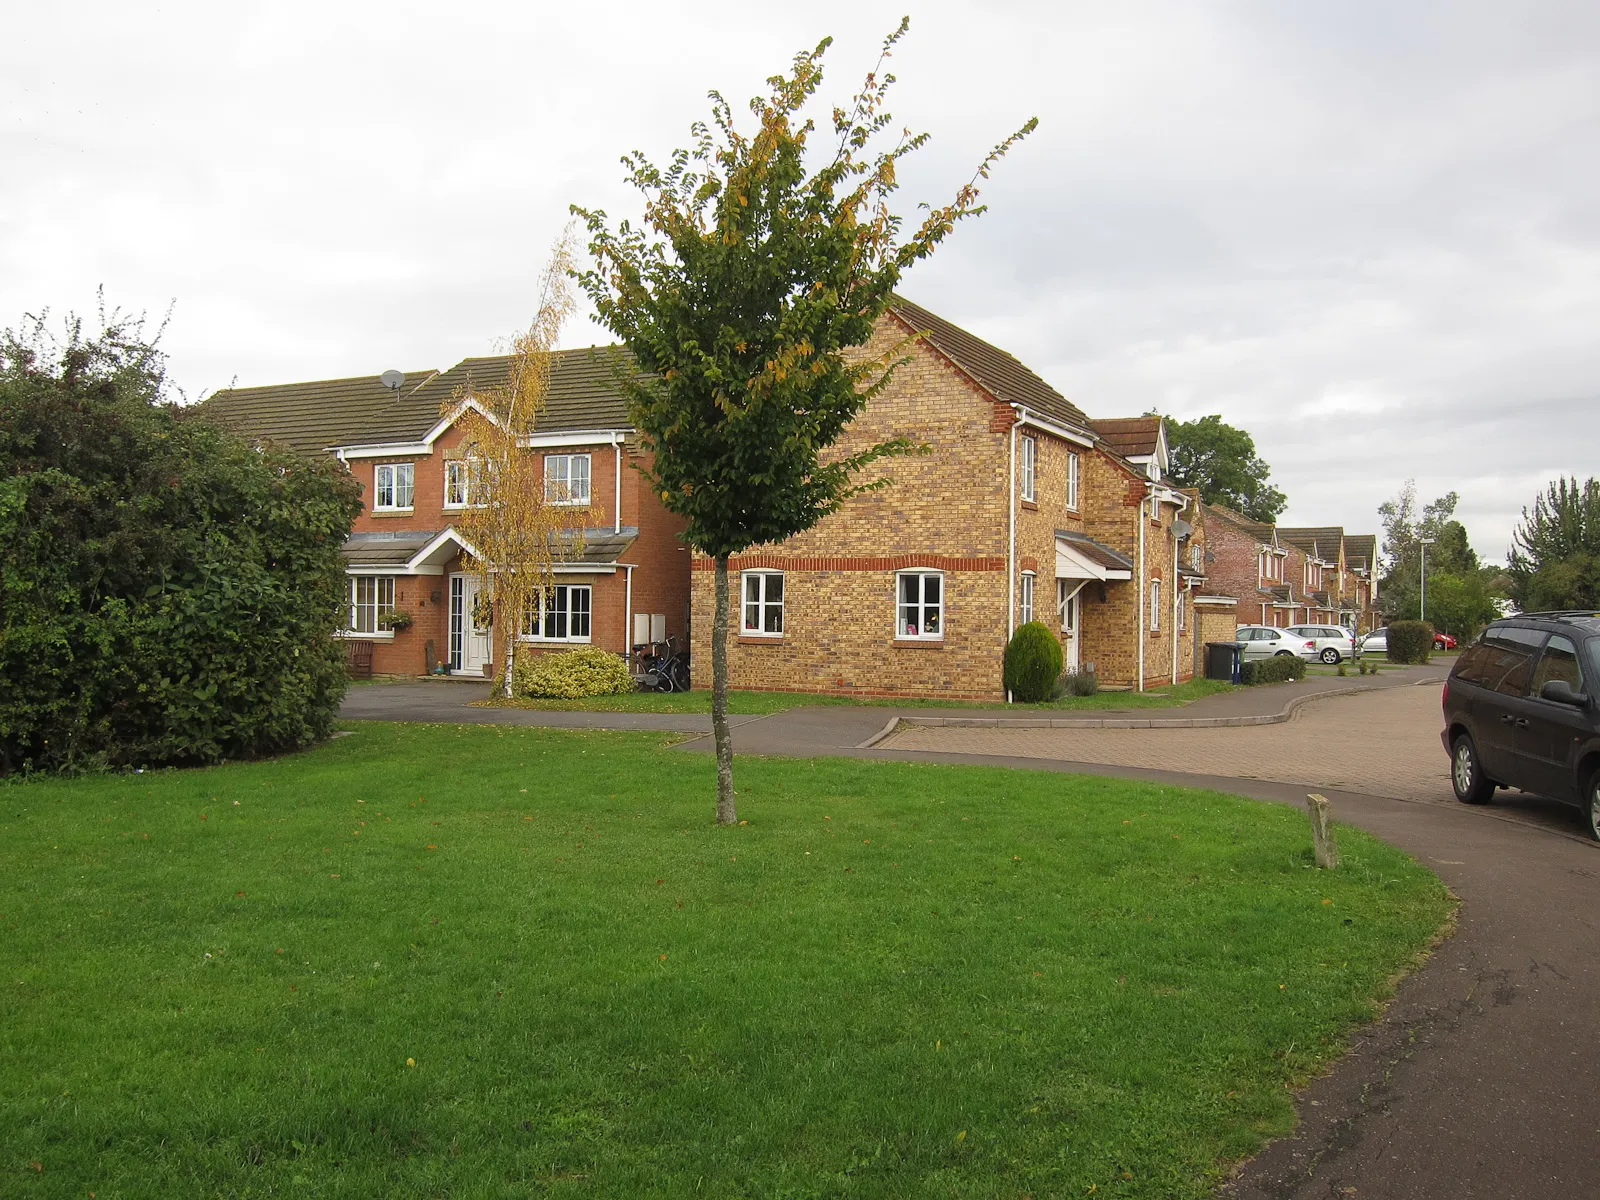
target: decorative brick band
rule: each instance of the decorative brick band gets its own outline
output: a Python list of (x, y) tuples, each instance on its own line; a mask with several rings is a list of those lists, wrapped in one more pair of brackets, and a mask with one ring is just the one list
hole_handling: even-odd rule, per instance
[[(957, 557), (932, 554), (907, 554), (889, 557), (807, 557), (772, 554), (731, 555), (729, 562), (729, 571), (760, 569), (794, 571), (825, 571), (880, 572), (923, 568), (953, 572), (1004, 572), (1006, 559), (1000, 556)], [(691, 569), (698, 572), (712, 572), (715, 566), (714, 559), (696, 554)]]

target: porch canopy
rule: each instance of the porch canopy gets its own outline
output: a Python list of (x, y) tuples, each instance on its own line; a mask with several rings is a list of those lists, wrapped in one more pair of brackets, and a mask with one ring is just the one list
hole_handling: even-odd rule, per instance
[(1132, 579), (1134, 564), (1131, 558), (1079, 532), (1057, 529), (1056, 534), (1056, 579), (1078, 582), (1079, 586), (1090, 581), (1127, 581)]

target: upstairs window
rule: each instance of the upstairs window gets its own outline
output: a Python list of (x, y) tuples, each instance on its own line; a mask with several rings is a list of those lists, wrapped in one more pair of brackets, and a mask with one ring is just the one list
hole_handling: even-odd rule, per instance
[(1067, 458), (1066, 485), (1066, 508), (1071, 511), (1077, 511), (1079, 506), (1079, 456), (1075, 453), (1068, 453)]
[(897, 575), (897, 591), (898, 595), (896, 635), (898, 639), (942, 640), (943, 574), (906, 572)]
[(747, 571), (742, 573), (742, 619), (741, 632), (742, 636), (769, 637), (781, 637), (784, 626), (784, 575), (780, 572)]
[(457, 459), (445, 462), (445, 496), (444, 507), (449, 508), (460, 508), (472, 506), (482, 506), (485, 502), (483, 476), (484, 466), (481, 459)]
[(1037, 443), (1035, 437), (1023, 435), (1020, 440), (1019, 467), (1019, 475), (1022, 500), (1031, 502), (1035, 501), (1035, 484)]
[(587, 454), (569, 454), (565, 455), (547, 455), (544, 460), (545, 503), (560, 505), (587, 505), (590, 501), (591, 456)]
[(374, 511), (409, 510), (413, 508), (414, 494), (414, 463), (382, 464), (375, 467)]

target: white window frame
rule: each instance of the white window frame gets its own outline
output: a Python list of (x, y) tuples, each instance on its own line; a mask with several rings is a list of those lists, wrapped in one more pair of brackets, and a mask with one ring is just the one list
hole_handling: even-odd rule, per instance
[[(782, 639), (784, 630), (786, 586), (783, 572), (770, 570), (751, 570), (741, 572), (740, 587), (740, 623), (738, 637)], [(776, 630), (767, 629), (769, 619), (776, 614)], [(777, 598), (772, 600), (773, 580), (777, 581)], [(753, 615), (755, 619), (755, 626), (750, 624)]]
[[(414, 463), (386, 463), (377, 465), (374, 470), (373, 511), (412, 511), (414, 506)], [(389, 498), (385, 502), (386, 491)]]
[(1187, 625), (1186, 619), (1187, 615), (1186, 594), (1183, 590), (1179, 588), (1175, 598), (1177, 613), (1176, 629), (1179, 633), (1186, 631)]
[[(896, 572), (894, 600), (894, 625), (896, 641), (942, 641), (944, 637), (944, 621), (946, 593), (944, 573), (939, 571), (912, 570)], [(905, 590), (903, 582), (909, 579), (918, 579), (916, 599), (908, 605), (904, 600)], [(938, 581), (936, 602), (930, 605), (927, 600), (927, 582), (930, 578)], [(916, 615), (914, 626), (917, 632), (905, 632), (909, 623), (902, 617), (905, 608), (914, 608)], [(927, 633), (926, 613), (932, 609), (938, 629)]]
[(391, 575), (351, 575), (348, 594), (347, 633), (352, 635), (392, 637), (393, 631), (379, 628), (381, 620), (395, 611), (395, 577)]
[(1024, 571), (1021, 576), (1019, 592), (1019, 624), (1026, 624), (1034, 620), (1035, 602), (1035, 573), (1031, 571)]
[[(474, 498), (474, 492), (483, 492), (480, 473), (484, 465), (484, 459), (470, 457), (446, 460), (444, 474), (444, 497), (443, 508), (450, 510), (459, 510), (471, 507), (485, 507), (486, 501)], [(460, 500), (452, 500), (452, 493), (459, 485)]]
[(1066, 579), (1057, 579), (1057, 610), (1061, 632), (1076, 636), (1080, 616), (1079, 611), (1079, 600), (1083, 586), (1074, 586), (1074, 581)]
[[(575, 643), (586, 644), (592, 642), (593, 606), (592, 585), (572, 585), (560, 584), (546, 589), (534, 598), (538, 608), (537, 614), (530, 608), (524, 615), (518, 641), (533, 643)], [(563, 632), (553, 634), (545, 632), (553, 626)], [(574, 632), (580, 624), (582, 633)]]
[(1020, 440), (1021, 444), (1019, 456), (1019, 476), (1021, 500), (1031, 502), (1036, 501), (1037, 439), (1030, 435), (1023, 435)]
[[(589, 504), (591, 499), (592, 471), (591, 454), (573, 454), (545, 455), (544, 460), (544, 476), (545, 502), (550, 505), (581, 506)], [(575, 478), (581, 474), (581, 485)], [(581, 472), (573, 470), (581, 464)]]
[(1160, 633), (1161, 595), (1161, 579), (1151, 579), (1150, 584), (1150, 633)]
[(1066, 482), (1066, 508), (1071, 511), (1077, 511), (1079, 507), (1079, 455), (1075, 452), (1068, 452), (1067, 457)]

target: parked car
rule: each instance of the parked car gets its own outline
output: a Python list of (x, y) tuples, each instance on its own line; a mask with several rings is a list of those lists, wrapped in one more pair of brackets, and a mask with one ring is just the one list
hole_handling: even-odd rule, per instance
[(1293, 655), (1309, 660), (1316, 656), (1317, 642), (1311, 638), (1298, 637), (1287, 629), (1261, 625), (1244, 625), (1236, 628), (1236, 640), (1243, 644), (1242, 657), (1245, 661), (1280, 655)]
[(1287, 632), (1296, 637), (1313, 640), (1316, 644), (1315, 657), (1328, 664), (1337, 664), (1345, 658), (1354, 656), (1356, 648), (1355, 638), (1351, 631), (1339, 626), (1307, 625), (1289, 626)]
[(1442, 741), (1450, 759), (1451, 780), (1456, 797), (1466, 804), (1488, 803), (1497, 787), (1514, 787), (1578, 806), (1590, 835), (1600, 841), (1600, 718), (1595, 701), (1600, 695), (1600, 614), (1533, 613), (1493, 622), (1456, 662), (1444, 688)]
[(1387, 628), (1383, 627), (1372, 631), (1358, 641), (1356, 651), (1357, 655), (1373, 654), (1387, 656)]
[(1453, 636), (1447, 633), (1436, 631), (1434, 641), (1434, 649), (1439, 651), (1456, 650), (1458, 646), (1457, 639)]

